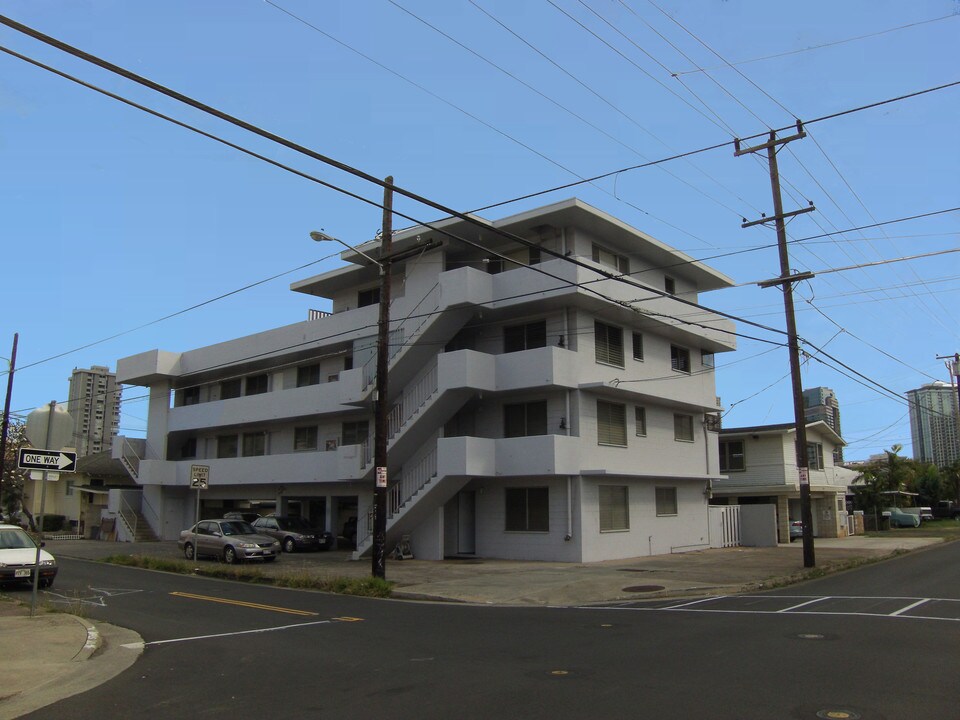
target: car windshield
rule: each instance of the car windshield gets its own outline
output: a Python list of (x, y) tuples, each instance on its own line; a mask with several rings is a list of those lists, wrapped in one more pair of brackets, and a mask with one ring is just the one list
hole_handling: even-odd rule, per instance
[(240, 521), (221, 522), (221, 530), (224, 536), (256, 534), (256, 530), (248, 523)]
[(0, 531), (0, 549), (14, 549), (35, 548), (36, 546), (29, 536), (23, 531), (18, 529), (4, 529)]
[(281, 529), (304, 532), (312, 529), (308, 523), (303, 519), (299, 517), (291, 517), (289, 518), (277, 518), (278, 525)]

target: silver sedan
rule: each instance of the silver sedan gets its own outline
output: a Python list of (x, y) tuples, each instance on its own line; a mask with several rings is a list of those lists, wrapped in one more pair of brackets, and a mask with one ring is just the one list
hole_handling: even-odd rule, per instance
[(191, 528), (181, 532), (178, 545), (187, 559), (191, 560), (204, 556), (217, 557), (230, 564), (251, 560), (273, 562), (281, 552), (280, 544), (276, 539), (258, 534), (250, 524), (239, 520), (219, 519), (201, 521)]

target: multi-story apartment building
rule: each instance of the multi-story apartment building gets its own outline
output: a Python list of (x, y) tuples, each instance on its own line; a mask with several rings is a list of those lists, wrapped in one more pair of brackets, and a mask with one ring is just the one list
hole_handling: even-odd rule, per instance
[(913, 451), (913, 459), (921, 462), (932, 463), (942, 468), (947, 466), (960, 459), (960, 433), (958, 429), (957, 402), (958, 401), (956, 388), (950, 384), (940, 381), (922, 385), (919, 389), (907, 391)]
[[(730, 286), (729, 278), (575, 198), (496, 221), (451, 219), (394, 234), (393, 254), (423, 248), (393, 264), (389, 375), (388, 550), (406, 535), (418, 559), (461, 555), (569, 561), (585, 561), (673, 552), (708, 546), (707, 506), (711, 482), (720, 477), (716, 425), (707, 421), (717, 413), (713, 357), (735, 348), (732, 322), (691, 306), (702, 292)], [(145, 457), (126, 457), (144, 491), (143, 512), (160, 536), (171, 539), (193, 522), (195, 495), (190, 489), (191, 465), (209, 466), (210, 488), (201, 492), (202, 514), (210, 516), (229, 508), (261, 506), (303, 515), (335, 532), (356, 518), (358, 556), (369, 550), (374, 475), (372, 442), (378, 286), (378, 243), (371, 241), (341, 255), (348, 266), (294, 283), (291, 290), (331, 300), (332, 312), (311, 311), (309, 320), (182, 353), (153, 350), (118, 361), (120, 382), (149, 387), (150, 400)], [(527, 240), (523, 246), (502, 232)]]
[[(806, 422), (813, 422), (822, 421), (839, 436), (842, 436), (839, 405), (836, 395), (832, 389), (824, 387), (818, 387), (803, 390), (802, 397)], [(834, 463), (839, 464), (843, 462), (843, 444), (838, 444), (833, 451)]]
[(70, 379), (67, 409), (73, 421), (73, 436), (76, 449), (79, 456), (91, 455), (111, 448), (113, 439), (119, 432), (121, 389), (116, 380), (116, 374), (104, 366), (94, 366), (88, 369), (74, 369)]

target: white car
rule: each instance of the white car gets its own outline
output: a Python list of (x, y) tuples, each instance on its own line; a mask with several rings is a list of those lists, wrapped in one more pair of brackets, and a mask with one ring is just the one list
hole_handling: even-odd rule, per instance
[[(32, 537), (19, 526), (6, 524), (1, 524), (0, 529), (0, 583), (32, 583), (37, 557), (37, 544)], [(40, 549), (40, 567), (38, 585), (42, 588), (51, 588), (58, 571), (58, 567), (55, 559), (48, 551)]]

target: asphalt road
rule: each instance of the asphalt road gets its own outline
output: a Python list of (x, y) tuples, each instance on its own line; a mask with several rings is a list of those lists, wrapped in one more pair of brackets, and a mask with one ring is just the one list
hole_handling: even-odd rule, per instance
[(136, 665), (104, 685), (31, 714), (30, 718), (317, 718), (655, 718), (774, 718), (957, 719), (956, 681), (960, 670), (960, 542), (765, 595), (582, 608), (507, 608), (372, 600), (240, 584), (65, 559), (52, 601), (83, 607), (87, 617), (133, 628), (148, 644)]

